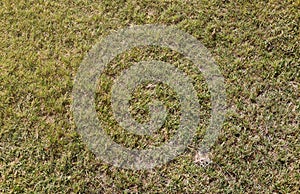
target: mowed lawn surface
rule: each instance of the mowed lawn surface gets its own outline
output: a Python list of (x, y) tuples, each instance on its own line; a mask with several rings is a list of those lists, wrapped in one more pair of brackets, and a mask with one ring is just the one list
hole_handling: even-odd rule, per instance
[[(300, 131), (299, 127), (300, 97), (300, 4), (300, 0), (238, 1), (225, 0), (139, 1), (91, 1), (81, 0), (75, 1), (65, 0), (49, 1), (1, 0), (0, 5), (0, 193), (120, 193), (124, 192), (161, 193), (298, 193), (300, 188)], [(99, 85), (96, 95), (96, 109), (103, 126), (113, 140), (127, 147), (143, 149), (148, 147), (161, 145), (173, 135), (179, 122), (180, 109), (174, 91), (164, 84), (141, 86), (135, 90), (131, 104), (133, 116), (140, 122), (146, 122), (149, 116), (148, 103), (154, 98), (162, 100), (170, 110), (167, 121), (154, 137), (143, 137), (129, 133), (114, 120), (110, 106), (110, 90), (114, 79), (134, 62), (154, 59), (171, 63), (190, 76), (197, 91), (201, 108), (201, 121), (194, 139), (185, 152), (169, 163), (150, 170), (126, 170), (117, 168), (98, 159), (90, 150), (77, 132), (71, 109), (73, 81), (82, 60), (90, 49), (109, 34), (125, 27), (145, 24), (159, 24), (172, 25), (194, 36), (208, 48), (216, 60), (225, 79), (227, 94), (228, 112), (220, 135), (212, 150), (211, 156), (212, 164), (204, 168), (194, 162), (194, 157), (208, 125), (210, 116), (210, 95), (202, 73), (181, 55), (165, 48), (151, 47), (144, 47), (133, 49), (115, 58), (99, 79)]]

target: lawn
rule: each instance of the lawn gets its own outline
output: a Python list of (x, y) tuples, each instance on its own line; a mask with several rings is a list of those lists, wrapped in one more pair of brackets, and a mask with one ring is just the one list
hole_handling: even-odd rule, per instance
[[(48, 1), (44, 0), (1, 0), (0, 6), (0, 193), (299, 193), (300, 187), (300, 71), (300, 0), (241, 1), (221, 0), (193, 0), (95, 1), (80, 0), (76, 1), (64, 0)], [(191, 78), (199, 100), (201, 119), (192, 142), (183, 153), (170, 162), (152, 169), (138, 170), (131, 170), (119, 168), (103, 161), (92, 152), (76, 129), (72, 109), (72, 91), (75, 77), (82, 61), (92, 47), (111, 33), (126, 27), (145, 24), (158, 24), (171, 25), (195, 37), (211, 52), (221, 71), (225, 81), (228, 108), (221, 132), (210, 153), (211, 164), (202, 166), (195, 162), (195, 157), (209, 123), (211, 106), (208, 88), (202, 73), (188, 60), (178, 53), (169, 49), (154, 46), (138, 47), (120, 55), (111, 61), (100, 77), (95, 97), (95, 106), (99, 119), (108, 135), (116, 142), (128, 148), (144, 149), (148, 147), (159, 146), (169, 140), (175, 133), (179, 123), (180, 107), (176, 93), (168, 85), (147, 83), (138, 87), (133, 94), (130, 111), (137, 121), (146, 123), (149, 119), (149, 108), (147, 104), (154, 98), (164, 102), (169, 111), (166, 122), (153, 137), (133, 134), (121, 127), (113, 117), (111, 106), (111, 89), (114, 79), (136, 62), (150, 60), (158, 60), (170, 63), (185, 73)]]

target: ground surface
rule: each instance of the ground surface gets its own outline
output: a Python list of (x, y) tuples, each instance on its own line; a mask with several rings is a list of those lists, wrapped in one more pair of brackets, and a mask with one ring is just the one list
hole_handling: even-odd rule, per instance
[[(183, 1), (90, 1), (80, 0), (75, 2), (67, 0), (51, 1), (11, 1), (5, 0), (0, 2), (0, 173), (0, 193), (45, 192), (49, 193), (94, 192), (118, 193), (122, 192), (177, 193), (270, 193), (297, 193), (300, 188), (300, 132), (299, 128), (300, 94), (300, 33), (300, 0), (243, 1), (217, 0)], [(90, 151), (77, 133), (70, 108), (72, 88), (74, 77), (83, 58), (90, 48), (100, 40), (113, 31), (128, 26), (143, 24), (158, 24), (175, 25), (180, 29), (193, 35), (211, 51), (223, 74), (226, 82), (229, 109), (220, 137), (214, 146), (211, 158), (214, 163), (204, 168), (194, 163), (194, 156), (208, 123), (210, 106), (209, 95), (203, 76), (189, 62), (170, 50), (152, 47), (134, 49), (116, 58), (100, 79), (96, 99), (96, 107), (100, 118), (108, 133), (115, 141), (128, 147), (142, 148), (159, 145), (171, 136), (178, 123), (178, 109), (175, 94), (165, 84), (152, 87), (142, 86), (136, 90), (132, 104), (132, 112), (139, 121), (147, 120), (148, 111), (146, 104), (152, 97), (164, 100), (173, 113), (157, 136), (146, 138), (133, 135), (120, 128), (111, 116), (109, 93), (113, 79), (121, 70), (129, 67), (131, 62), (150, 59), (155, 59), (170, 62), (191, 76), (197, 89), (203, 117), (193, 142), (184, 153), (168, 164), (151, 170), (136, 171), (119, 169), (103, 162)]]

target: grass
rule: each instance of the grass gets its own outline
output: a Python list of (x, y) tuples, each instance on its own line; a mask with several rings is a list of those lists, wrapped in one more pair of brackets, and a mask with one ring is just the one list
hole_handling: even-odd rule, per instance
[[(300, 190), (300, 133), (299, 122), (300, 100), (299, 96), (300, 70), (300, 10), (300, 0), (238, 1), (223, 0), (177, 1), (91, 1), (80, 0), (75, 2), (67, 0), (49, 1), (2, 0), (0, 4), (0, 97), (0, 193), (88, 193), (92, 192), (119, 193), (144, 192), (151, 193), (296, 193)], [(136, 61), (154, 59), (170, 62), (191, 76), (197, 89), (203, 117), (193, 142), (185, 152), (169, 163), (151, 170), (142, 170), (138, 171), (119, 169), (103, 162), (90, 151), (77, 133), (70, 108), (71, 104), (71, 95), (74, 77), (83, 58), (92, 46), (111, 32), (131, 25), (154, 24), (175, 25), (180, 29), (193, 35), (211, 51), (223, 74), (226, 82), (229, 109), (220, 136), (213, 148), (211, 165), (204, 168), (194, 163), (194, 156), (208, 123), (210, 104), (206, 84), (201, 74), (187, 61), (178, 54), (166, 49), (151, 47), (134, 49), (117, 57), (100, 78), (96, 99), (96, 108), (99, 116), (108, 133), (115, 141), (128, 147), (142, 148), (159, 145), (168, 140), (178, 125), (178, 104), (172, 90), (162, 84), (150, 89), (145, 85), (135, 91), (131, 110), (137, 120), (147, 119), (147, 102), (153, 98), (163, 99), (174, 114), (169, 116), (165, 126), (152, 138), (133, 135), (120, 128), (111, 116), (109, 93), (113, 78)]]

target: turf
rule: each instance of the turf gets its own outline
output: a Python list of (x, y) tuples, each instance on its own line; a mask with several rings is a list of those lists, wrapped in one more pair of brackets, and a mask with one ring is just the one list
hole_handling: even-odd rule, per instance
[[(300, 129), (299, 125), (300, 99), (299, 87), (300, 83), (300, 0), (241, 1), (218, 0), (150, 1), (93, 1), (79, 0), (75, 2), (68, 0), (47, 1), (3, 0), (0, 4), (0, 181), (0, 193), (150, 193), (297, 193), (300, 189)], [(110, 107), (110, 92), (112, 80), (135, 61), (154, 59), (169, 62), (188, 74), (194, 81), (201, 106), (201, 122), (194, 140), (185, 152), (169, 163), (150, 170), (126, 170), (117, 168), (103, 162), (92, 153), (77, 132), (71, 110), (71, 95), (74, 78), (82, 60), (91, 47), (112, 32), (125, 27), (143, 24), (158, 24), (173, 25), (197, 38), (209, 49), (222, 71), (226, 84), (228, 111), (222, 131), (212, 150), (211, 157), (213, 163), (205, 168), (194, 163), (194, 157), (206, 129), (210, 115), (210, 96), (203, 76), (192, 64), (177, 53), (167, 49), (152, 47), (134, 49), (117, 57), (109, 66), (100, 78), (96, 99), (97, 112), (107, 132), (115, 141), (128, 147), (142, 149), (163, 144), (174, 132), (178, 123), (178, 101), (174, 92), (164, 84), (141, 86), (134, 91), (131, 110), (137, 121), (146, 122), (149, 111), (146, 105), (153, 97), (164, 101), (171, 111), (163, 128), (153, 137), (142, 137), (128, 133), (113, 119)]]

